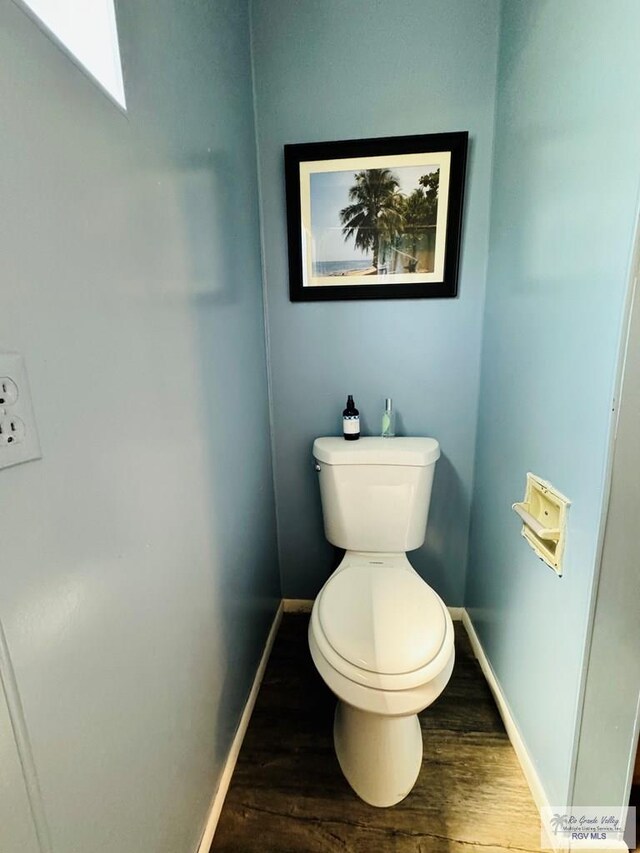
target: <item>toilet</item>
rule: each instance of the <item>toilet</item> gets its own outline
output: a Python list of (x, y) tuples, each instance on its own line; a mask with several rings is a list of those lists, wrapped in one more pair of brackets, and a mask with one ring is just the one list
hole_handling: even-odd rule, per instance
[(451, 675), (455, 659), (453, 623), (444, 602), (413, 569), (406, 554), (424, 543), (435, 464), (441, 452), (435, 438), (390, 438), (364, 437), (351, 443), (337, 437), (316, 438), (312, 449), (318, 473), (326, 539), (346, 552), (338, 568), (330, 576), (314, 602), (309, 628), (309, 644), (313, 661), (324, 681), (338, 699), (334, 722), (334, 748), (344, 776), (359, 797), (375, 807), (389, 807), (408, 796), (420, 773), (423, 751), (422, 737), (417, 714), (434, 702), (443, 691)]

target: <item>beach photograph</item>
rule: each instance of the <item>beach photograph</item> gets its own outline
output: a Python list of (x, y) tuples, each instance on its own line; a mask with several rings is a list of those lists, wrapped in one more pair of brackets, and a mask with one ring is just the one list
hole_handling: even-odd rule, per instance
[(442, 298), (456, 295), (462, 215), (463, 192), (468, 133), (457, 133), (285, 145), (285, 171), (289, 257), (289, 285), (291, 301), (355, 299)]
[(415, 165), (386, 168), (371, 168), (312, 172), (309, 176), (311, 233), (311, 274), (316, 279), (339, 277), (368, 277), (368, 283), (374, 283), (369, 277), (430, 274), (434, 272), (439, 197), (440, 167), (436, 162)]

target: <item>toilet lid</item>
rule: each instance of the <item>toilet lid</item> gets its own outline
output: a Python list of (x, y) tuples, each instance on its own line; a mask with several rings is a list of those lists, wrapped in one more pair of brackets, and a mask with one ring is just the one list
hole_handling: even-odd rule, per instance
[(352, 664), (367, 671), (391, 675), (413, 672), (431, 662), (441, 649), (445, 637), (446, 623), (444, 608), (438, 596), (415, 572), (403, 568), (368, 564), (353, 566), (335, 574), (324, 587), (318, 602), (319, 621), (327, 641), (340, 656)]

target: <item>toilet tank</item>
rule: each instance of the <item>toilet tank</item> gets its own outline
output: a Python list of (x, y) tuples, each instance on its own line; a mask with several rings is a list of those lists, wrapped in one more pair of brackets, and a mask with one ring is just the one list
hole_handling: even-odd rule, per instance
[(418, 548), (424, 542), (435, 464), (440, 455), (439, 443), (433, 438), (403, 437), (390, 438), (364, 437), (356, 441), (347, 441), (340, 437), (320, 437), (314, 441), (313, 452), (318, 472), (326, 538), (333, 544), (347, 550), (378, 552), (404, 552)]

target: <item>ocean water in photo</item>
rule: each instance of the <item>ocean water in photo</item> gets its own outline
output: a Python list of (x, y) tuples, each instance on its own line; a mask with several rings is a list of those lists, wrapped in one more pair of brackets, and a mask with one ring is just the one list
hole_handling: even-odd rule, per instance
[(313, 276), (325, 276), (342, 275), (353, 270), (363, 270), (371, 267), (372, 263), (369, 258), (364, 260), (334, 261), (329, 261), (313, 262)]

